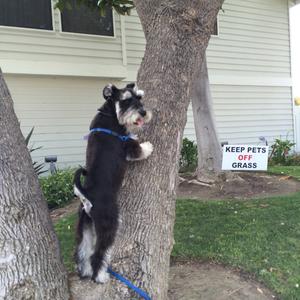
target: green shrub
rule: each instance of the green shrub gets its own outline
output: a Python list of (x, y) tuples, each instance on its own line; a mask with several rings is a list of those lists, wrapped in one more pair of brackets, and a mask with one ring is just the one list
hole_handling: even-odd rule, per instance
[[(29, 143), (33, 133), (34, 129), (34, 127), (32, 127), (32, 128), (28, 134), (25, 138), (25, 142), (27, 147), (28, 147), (29, 152), (31, 153), (42, 148), (41, 146), (35, 148), (32, 146), (29, 147)], [(46, 170), (42, 170), (44, 167), (44, 163), (40, 163), (35, 161), (33, 161), (33, 167), (37, 175), (40, 175), (46, 172), (48, 171)]]
[(271, 152), (269, 159), (270, 164), (288, 165), (290, 164), (290, 157), (289, 155), (292, 148), (292, 147), (296, 144), (288, 140), (286, 140), (276, 139), (274, 143), (271, 147), (272, 151)]
[(181, 152), (180, 163), (180, 172), (191, 172), (195, 171), (198, 163), (197, 158), (197, 147), (196, 143), (186, 138), (183, 139), (183, 140)]
[(47, 201), (48, 205), (50, 209), (65, 205), (74, 198), (73, 186), (73, 182), (74, 170), (70, 169), (62, 170), (49, 176), (40, 178), (40, 182), (43, 193)]
[(300, 155), (298, 154), (295, 154), (288, 156), (287, 161), (287, 165), (290, 166), (300, 166)]

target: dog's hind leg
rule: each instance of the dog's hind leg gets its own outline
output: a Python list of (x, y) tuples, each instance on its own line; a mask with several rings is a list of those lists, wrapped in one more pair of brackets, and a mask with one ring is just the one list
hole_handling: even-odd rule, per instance
[[(109, 280), (109, 276), (107, 270), (111, 262), (111, 258), (113, 250), (113, 245), (111, 245), (106, 250), (102, 260), (102, 264), (98, 271), (97, 275), (94, 280), (99, 283), (104, 283), (108, 281)], [(122, 222), (120, 218), (121, 217), (118, 217), (117, 222), (117, 228), (115, 233), (113, 233), (114, 236), (120, 234), (120, 226)]]
[(95, 252), (93, 254), (91, 258), (91, 262), (93, 271), (93, 275), (92, 279), (98, 283), (106, 283), (109, 279), (109, 275), (107, 269), (110, 263), (111, 259), (112, 246), (113, 244), (117, 229), (117, 226), (115, 226), (112, 223), (111, 226), (105, 228), (98, 228), (103, 224), (99, 224), (95, 223), (96, 232), (97, 236), (97, 240), (95, 248)]
[(101, 262), (100, 263), (100, 267), (93, 278), (94, 278), (94, 281), (98, 283), (106, 283), (109, 279), (109, 273), (107, 272), (108, 266), (109, 266), (111, 261), (112, 247), (110, 247), (106, 250)]
[(93, 274), (91, 263), (91, 255), (95, 252), (96, 240), (96, 234), (94, 225), (90, 218), (86, 215), (84, 211), (82, 211), (80, 217), (78, 227), (78, 242), (75, 257), (77, 263), (77, 267), (79, 274), (81, 278), (87, 277), (91, 278)]

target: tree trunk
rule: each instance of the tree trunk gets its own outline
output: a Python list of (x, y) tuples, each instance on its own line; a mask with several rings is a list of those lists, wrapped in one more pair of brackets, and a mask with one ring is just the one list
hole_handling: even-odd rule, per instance
[(198, 180), (206, 182), (215, 181), (218, 175), (220, 174), (222, 166), (222, 152), (221, 145), (218, 138), (212, 105), (212, 98), (210, 88), (206, 57), (201, 67), (197, 73), (192, 90), (192, 104), (196, 136), (197, 140), (198, 158), (197, 176)]
[(57, 241), (43, 196), (40, 189), (38, 180), (32, 166), (32, 162), (19, 126), (18, 121), (13, 109), (13, 103), (0, 69), (0, 198), (0, 299), (15, 300), (21, 299), (52, 300), (65, 300), (69, 298), (67, 280), (67, 275), (62, 264)]
[[(132, 163), (128, 169), (120, 196), (120, 201), (122, 217), (121, 233), (115, 244), (113, 269), (129, 279), (142, 289), (148, 292), (153, 299), (167, 299), (169, 261), (173, 243), (173, 227), (175, 216), (175, 194), (177, 182), (178, 166), (183, 130), (186, 123), (186, 115), (190, 97), (191, 86), (196, 70), (200, 69), (214, 23), (218, 12), (221, 7), (223, 0), (178, 0), (174, 1), (164, 0), (160, 1), (154, 12), (147, 10), (152, 0), (136, 0), (135, 4), (146, 36), (146, 48), (144, 58), (138, 76), (138, 86), (145, 90), (146, 105), (153, 109), (153, 119), (140, 140), (149, 141), (154, 144), (154, 151), (148, 160)], [(123, 285), (113, 282), (103, 287), (96, 287), (88, 283), (82, 288), (85, 292), (80, 293), (80, 286), (73, 282), (74, 294), (74, 299), (136, 299), (137, 297)], [(88, 298), (86, 293), (89, 289), (93, 289)]]

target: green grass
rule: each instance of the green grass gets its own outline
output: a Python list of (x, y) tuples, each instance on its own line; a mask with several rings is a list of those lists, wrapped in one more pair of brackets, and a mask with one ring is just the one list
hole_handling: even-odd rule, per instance
[[(300, 300), (300, 275), (300, 192), (292, 195), (243, 201), (219, 201), (207, 202), (188, 200), (177, 200), (176, 219), (174, 233), (176, 242), (172, 253), (172, 257), (203, 260), (210, 260), (237, 268), (247, 272), (263, 283), (280, 296), (284, 300)], [(73, 271), (74, 267), (72, 260), (74, 248), (74, 225), (76, 216), (72, 215), (58, 222), (55, 227), (61, 242), (62, 254), (68, 270)], [(271, 172), (282, 173), (300, 178), (300, 167), (272, 167)]]
[[(239, 268), (252, 274), (259, 280), (280, 295), (281, 299), (300, 299), (300, 289), (295, 286), (300, 283), (300, 192), (291, 196), (271, 198), (267, 199), (241, 202), (237, 201), (202, 202), (189, 200), (177, 200), (175, 235), (175, 244), (172, 257), (191, 258), (202, 260), (209, 260)], [(72, 215), (63, 219), (55, 225), (61, 244), (64, 261), (69, 271), (74, 271), (72, 257), (74, 250), (74, 225), (76, 216)]]
[(175, 230), (175, 244), (172, 257), (195, 258), (202, 260), (210, 260), (242, 269), (250, 273), (280, 295), (282, 299), (300, 299), (300, 289), (295, 286), (300, 283), (300, 192), (292, 196), (272, 198), (260, 200), (240, 202), (236, 201), (201, 202), (186, 200), (177, 200), (177, 208)]
[(292, 176), (300, 180), (300, 166), (273, 166), (269, 168), (269, 172), (277, 174), (281, 174), (288, 175)]
[(75, 270), (74, 267), (74, 262), (73, 257), (75, 242), (75, 226), (77, 215), (78, 214), (73, 214), (71, 215), (66, 217), (62, 219), (54, 225), (56, 233), (57, 233), (60, 243), (62, 256), (66, 267), (67, 267), (68, 271), (72, 272)]

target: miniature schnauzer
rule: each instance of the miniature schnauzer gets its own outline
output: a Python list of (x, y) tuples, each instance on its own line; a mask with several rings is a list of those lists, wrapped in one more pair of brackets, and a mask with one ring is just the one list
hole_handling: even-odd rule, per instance
[[(79, 211), (79, 218), (77, 230), (77, 244), (75, 256), (78, 270), (81, 277), (88, 277), (98, 283), (105, 283), (109, 278), (107, 268), (110, 263), (111, 249), (117, 232), (119, 216), (117, 197), (123, 178), (127, 161), (135, 161), (145, 159), (153, 152), (153, 145), (149, 142), (139, 143), (130, 132), (136, 128), (140, 128), (151, 119), (151, 112), (144, 109), (141, 99), (144, 93), (132, 83), (120, 90), (113, 85), (107, 85), (102, 92), (106, 101), (91, 123), (86, 156), (86, 168), (81, 168), (76, 171), (74, 179), (74, 192), (82, 201)], [(81, 184), (81, 174), (84, 178), (85, 183)]]

